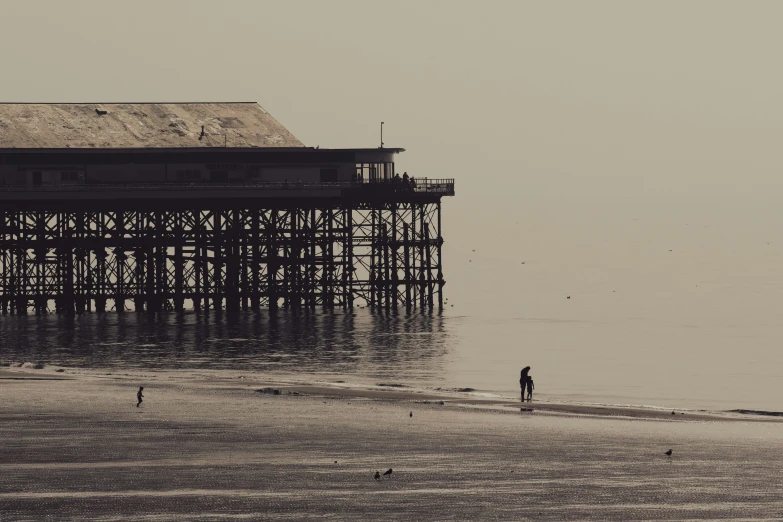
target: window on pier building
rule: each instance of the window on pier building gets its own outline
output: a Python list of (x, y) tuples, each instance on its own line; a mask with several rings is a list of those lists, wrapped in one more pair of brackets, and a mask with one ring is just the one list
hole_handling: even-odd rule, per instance
[(338, 182), (338, 169), (334, 168), (328, 168), (326, 169), (320, 169), (320, 182), (325, 183)]
[(383, 163), (356, 163), (356, 175), (358, 181), (367, 183), (380, 182), (390, 180), (394, 177), (394, 162), (385, 162)]

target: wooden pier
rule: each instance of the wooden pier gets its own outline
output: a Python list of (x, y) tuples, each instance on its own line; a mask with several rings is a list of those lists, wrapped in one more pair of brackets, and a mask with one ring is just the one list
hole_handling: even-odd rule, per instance
[(413, 177), (395, 171), (394, 157), (405, 149), (325, 149), (306, 147), (256, 104), (209, 104), (0, 104), (0, 118), (5, 126), (0, 138), (0, 314), (149, 311), (222, 310), (369, 306), (382, 311), (442, 308), (444, 280), (442, 260), (441, 198), (454, 195), (454, 180)]

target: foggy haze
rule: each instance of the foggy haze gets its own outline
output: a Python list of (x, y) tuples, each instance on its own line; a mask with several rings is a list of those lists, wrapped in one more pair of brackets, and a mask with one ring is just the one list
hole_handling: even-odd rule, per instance
[[(480, 344), (499, 369), (508, 361), (546, 362), (535, 381), (564, 386), (558, 378), (574, 383), (591, 367), (626, 357), (628, 385), (666, 386), (665, 374), (682, 385), (717, 386), (721, 379), (752, 375), (756, 393), (779, 399), (774, 379), (783, 369), (783, 359), (776, 355), (783, 337), (778, 296), (783, 289), (780, 192), (783, 73), (778, 65), (783, 5), (773, 1), (539, 2), (395, 1), (272, 2), (191, 0), (120, 3), (98, 1), (22, 2), (4, 6), (0, 45), (4, 49), (2, 102), (122, 102), (257, 101), (306, 145), (325, 147), (376, 147), (382, 120), (386, 147), (406, 147), (396, 168), (418, 177), (455, 178), (457, 196), (443, 201), (444, 266), (449, 315), (519, 320), (523, 326), (472, 330), (460, 342)], [(604, 327), (530, 331), (529, 321), (587, 322)], [(452, 370), (469, 386), (473, 359), (455, 356)], [(679, 378), (668, 361), (685, 358)]]

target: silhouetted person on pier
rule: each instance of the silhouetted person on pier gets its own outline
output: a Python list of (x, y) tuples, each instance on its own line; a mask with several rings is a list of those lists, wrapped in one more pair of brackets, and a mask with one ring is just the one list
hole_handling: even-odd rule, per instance
[(534, 388), (534, 383), (532, 377), (533, 376), (528, 375), (527, 380), (527, 400), (529, 403), (532, 399), (532, 396)]
[(525, 400), (525, 393), (527, 385), (528, 378), (528, 374), (530, 370), (530, 365), (521, 370), (520, 378), (519, 382), (521, 390), (521, 401), (524, 402)]
[(393, 189), (395, 192), (400, 191), (402, 183), (402, 181), (400, 176), (397, 172), (392, 179), (392, 183)]
[(137, 399), (138, 401), (137, 406), (138, 408), (143, 401), (142, 398), (144, 397), (142, 393), (143, 387), (140, 387), (137, 393)]

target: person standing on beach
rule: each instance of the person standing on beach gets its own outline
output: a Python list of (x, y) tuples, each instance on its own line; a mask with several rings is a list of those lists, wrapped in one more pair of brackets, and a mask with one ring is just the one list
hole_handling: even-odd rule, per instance
[(144, 397), (142, 393), (143, 387), (140, 387), (137, 393), (137, 397), (138, 401), (137, 406), (138, 408), (143, 401), (142, 400), (143, 396)]
[(534, 383), (532, 377), (533, 376), (528, 375), (527, 380), (527, 402), (531, 402), (532, 398), (532, 394), (534, 389)]
[(531, 368), (528, 366), (521, 370), (520, 378), (519, 382), (521, 389), (521, 401), (524, 402), (525, 400), (525, 393), (527, 385), (528, 378), (528, 374)]

